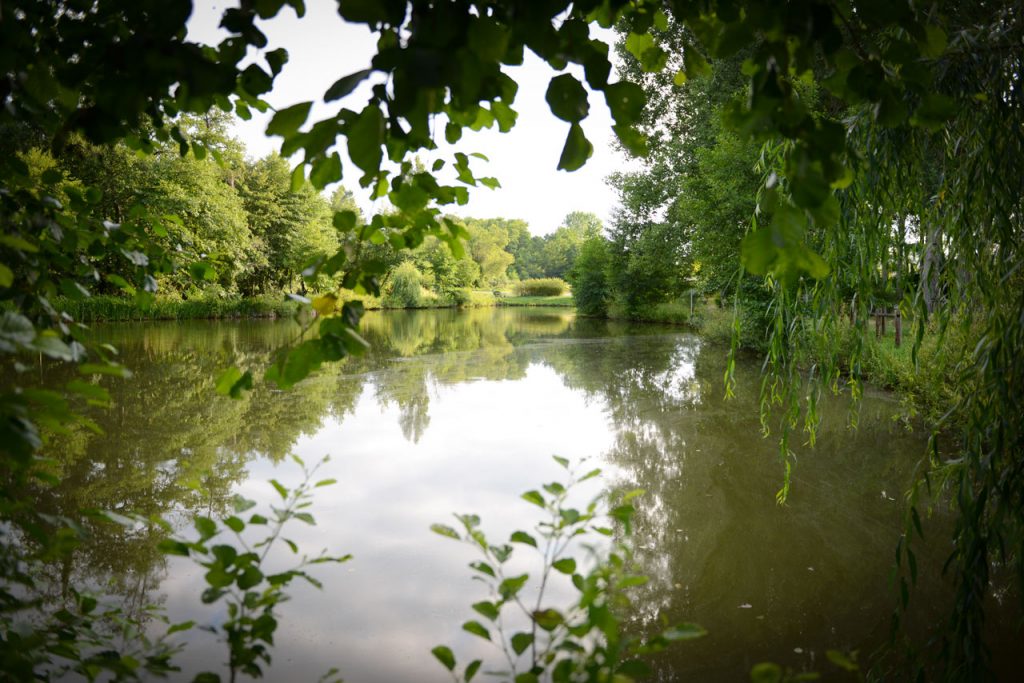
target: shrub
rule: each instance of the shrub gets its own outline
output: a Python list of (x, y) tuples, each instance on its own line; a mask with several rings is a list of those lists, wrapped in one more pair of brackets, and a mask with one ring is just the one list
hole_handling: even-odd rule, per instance
[(424, 300), (422, 290), (423, 276), (413, 263), (407, 261), (399, 265), (392, 273), (382, 298), (382, 304), (389, 308), (415, 308), (422, 307)]
[(449, 297), (454, 305), (461, 308), (484, 307), (495, 305), (495, 296), (489, 291), (474, 290), (467, 288), (459, 288), (453, 290), (449, 293)]
[(611, 294), (607, 274), (609, 258), (607, 244), (604, 238), (597, 236), (586, 241), (581, 248), (573, 268), (572, 276), (573, 288), (572, 293), (577, 310), (583, 315), (602, 316), (606, 315)]
[(563, 280), (559, 278), (536, 278), (521, 281), (515, 285), (515, 293), (519, 296), (562, 296), (569, 292), (569, 285)]

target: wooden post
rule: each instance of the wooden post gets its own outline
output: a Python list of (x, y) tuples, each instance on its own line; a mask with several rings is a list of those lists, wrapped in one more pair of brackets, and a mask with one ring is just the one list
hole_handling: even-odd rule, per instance
[(886, 335), (886, 320), (888, 316), (888, 307), (882, 308), (881, 323), (881, 335), (883, 339)]
[(902, 324), (901, 313), (899, 307), (896, 307), (894, 315), (894, 343), (897, 348), (900, 347), (902, 339)]

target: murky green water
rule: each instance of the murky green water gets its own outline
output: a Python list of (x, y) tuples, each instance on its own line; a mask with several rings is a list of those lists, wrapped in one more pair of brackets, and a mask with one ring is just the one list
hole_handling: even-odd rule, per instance
[[(96, 332), (119, 347), (134, 379), (110, 383), (114, 407), (96, 416), (106, 435), (79, 430), (55, 446), (66, 480), (46, 497), (48, 509), (69, 513), (83, 507), (130, 510), (184, 521), (188, 513), (221, 511), (236, 491), (267, 506), (277, 498), (266, 480), (296, 481), (297, 470), (285, 457), (292, 452), (311, 462), (330, 454), (322, 473), (341, 482), (321, 492), (313, 509), (319, 525), (295, 529), (290, 536), (306, 550), (354, 553), (354, 562), (317, 572), (326, 590), (297, 587), (282, 612), (270, 680), (313, 680), (335, 665), (349, 682), (447, 680), (429, 652), (436, 643), (451, 644), (461, 660), (499, 654), (459, 628), (485, 593), (466, 567), (471, 551), (427, 531), (431, 522), (448, 521), (452, 511), (478, 513), (497, 538), (533, 523), (533, 509), (517, 495), (561, 475), (550, 455), (594, 459), (607, 473), (589, 492), (610, 487), (643, 488), (637, 534), (639, 556), (651, 578), (630, 618), (640, 625), (660, 618), (701, 623), (711, 634), (654, 660), (659, 680), (745, 680), (752, 664), (769, 659), (797, 669), (828, 670), (826, 649), (868, 651), (885, 637), (896, 598), (888, 579), (901, 522), (901, 495), (924, 444), (922, 436), (908, 431), (892, 398), (870, 391), (861, 408), (859, 431), (846, 430), (847, 402), (827, 400), (817, 447), (800, 447), (790, 504), (778, 507), (773, 499), (782, 477), (774, 441), (760, 438), (756, 407), (757, 364), (741, 363), (739, 397), (723, 401), (724, 351), (671, 328), (589, 321), (555, 309), (486, 309), (482, 310), (370, 313), (363, 328), (373, 348), (366, 357), (328, 368), (293, 391), (279, 392), (261, 384), (240, 402), (215, 396), (214, 376), (230, 364), (257, 369), (297, 331), (291, 322), (164, 323), (100, 327)], [(105, 583), (132, 605), (162, 602), (172, 621), (217, 622), (224, 615), (199, 604), (202, 577), (188, 563), (159, 557), (148, 536), (105, 526), (62, 574)], [(933, 575), (943, 547), (920, 548), (922, 624), (944, 615), (944, 590)], [(225, 660), (222, 647), (198, 636), (185, 663), (193, 670)]]

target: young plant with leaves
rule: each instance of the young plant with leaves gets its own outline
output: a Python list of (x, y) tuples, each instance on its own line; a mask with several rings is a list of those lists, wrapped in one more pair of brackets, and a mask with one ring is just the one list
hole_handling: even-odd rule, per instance
[[(234, 501), (234, 514), (218, 521), (204, 516), (196, 516), (194, 523), (198, 536), (196, 540), (168, 539), (159, 544), (164, 553), (190, 558), (206, 570), (204, 577), (207, 586), (200, 598), (204, 604), (224, 603), (228, 618), (218, 626), (203, 627), (219, 636), (228, 647), (228, 680), (234, 683), (240, 674), (260, 679), (272, 661), (271, 652), (278, 623), (276, 607), (289, 598), (286, 591), (294, 580), (301, 579), (320, 589), (322, 583), (308, 572), (310, 567), (327, 563), (341, 564), (351, 559), (351, 555), (329, 555), (325, 550), (314, 556), (300, 555), (298, 544), (283, 535), (286, 526), (296, 520), (314, 526), (315, 519), (309, 510), (314, 489), (336, 483), (331, 479), (312, 481), (316, 472), (325, 459), (310, 469), (295, 455), (293, 461), (304, 469), (304, 478), (291, 490), (273, 478), (270, 483), (281, 498), (280, 506), (271, 506), (271, 517), (252, 512), (245, 521), (242, 516), (257, 504), (239, 496)], [(270, 570), (270, 552), (283, 543), (298, 560), (293, 566), (283, 570)], [(212, 683), (221, 681), (220, 674), (205, 671), (195, 678), (196, 683)], [(247, 529), (260, 529), (258, 541), (245, 533)], [(179, 631), (191, 628), (195, 623), (187, 622), (174, 628)], [(326, 677), (335, 675), (333, 669)]]
[[(634, 509), (630, 501), (643, 492), (638, 490), (619, 496), (600, 495), (581, 509), (571, 506), (572, 491), (583, 482), (600, 476), (600, 469), (593, 469), (578, 477), (566, 458), (554, 456), (555, 461), (568, 471), (568, 481), (547, 483), (542, 490), (526, 491), (520, 498), (545, 512), (530, 534), (522, 529), (512, 532), (507, 543), (492, 543), (482, 530), (480, 517), (470, 514), (456, 515), (460, 530), (438, 523), (431, 527), (436, 534), (471, 545), (483, 558), (470, 564), (474, 577), (488, 586), (489, 597), (471, 606), (486, 622), (475, 619), (463, 623), (463, 630), (493, 643), (503, 653), (505, 669), (489, 673), (516, 683), (617, 680), (625, 683), (649, 672), (643, 657), (662, 651), (674, 642), (698, 638), (706, 634), (698, 625), (684, 623), (647, 636), (625, 633), (622, 616), (630, 606), (629, 588), (646, 583), (647, 577), (636, 573), (630, 542)], [(432, 652), (456, 681), (470, 682), (482, 667), (482, 660), (472, 660), (460, 671), (453, 650), (441, 644)], [(570, 604), (555, 606), (548, 603), (548, 591), (557, 579), (571, 584), (578, 593)], [(510, 573), (509, 562), (517, 548), (531, 553), (539, 565), (535, 573)]]

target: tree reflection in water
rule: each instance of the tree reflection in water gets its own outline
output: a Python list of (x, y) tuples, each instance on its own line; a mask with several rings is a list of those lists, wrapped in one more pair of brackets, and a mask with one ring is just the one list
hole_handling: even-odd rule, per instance
[[(705, 644), (654, 662), (661, 681), (688, 673), (716, 679), (740, 674), (766, 658), (798, 668), (819, 667), (825, 648), (862, 648), (883, 639), (894, 597), (885, 583), (900, 522), (899, 496), (923, 447), (922, 436), (907, 431), (892, 400), (878, 394), (864, 399), (859, 431), (846, 430), (848, 401), (824, 399), (817, 447), (800, 449), (789, 504), (780, 508), (773, 500), (782, 475), (773, 440), (761, 437), (757, 416), (757, 363), (740, 363), (736, 399), (723, 400), (724, 351), (670, 328), (581, 319), (564, 310), (476, 309), (466, 310), (370, 312), (362, 324), (370, 349), (365, 356), (329, 366), (291, 391), (281, 392), (261, 382), (239, 401), (215, 396), (214, 385), (218, 371), (231, 365), (261, 373), (273, 349), (295, 336), (293, 322), (199, 322), (101, 326), (94, 333), (118, 347), (133, 376), (129, 381), (104, 380), (112, 395), (112, 407), (92, 414), (104, 435), (81, 428), (49, 438), (46, 453), (57, 461), (63, 478), (59, 487), (39, 491), (45, 511), (75, 517), (82, 508), (130, 511), (182, 521), (195, 513), (220, 514), (256, 459), (278, 462), (303, 438), (354, 418), (362, 397), (370, 396), (381, 412), (394, 410), (404, 440), (418, 444), (431, 429), (431, 408), (444, 391), (475, 382), (527, 382), (530, 367), (542, 366), (556, 373), (565, 387), (603, 415), (612, 436), (607, 453), (593, 453), (619, 472), (611, 486), (646, 489), (637, 506), (638, 556), (650, 578), (630, 618), (638, 629), (649, 628), (662, 613), (672, 621), (697, 621), (712, 633)], [(121, 597), (131, 608), (158, 601), (167, 562), (154, 550), (159, 532), (97, 523), (79, 517), (93, 535), (50, 576), (54, 593), (83, 580)], [(922, 575), (919, 622), (928, 623), (944, 611), (942, 583), (933, 576), (942, 559), (940, 542), (918, 549)], [(478, 405), (473, 409), (501, 415), (515, 434), (519, 405)], [(43, 385), (68, 381), (67, 369), (57, 365), (38, 368)]]

